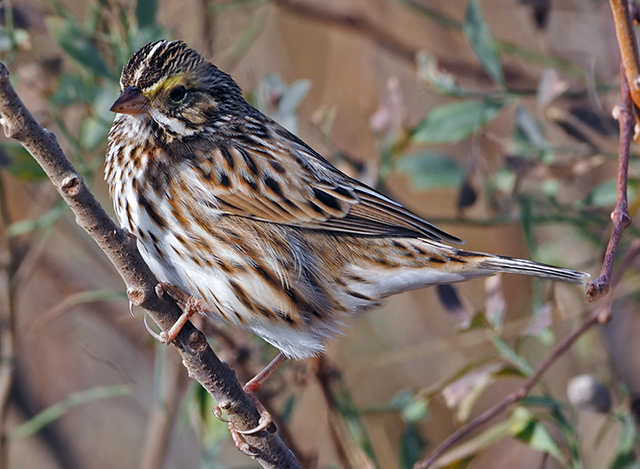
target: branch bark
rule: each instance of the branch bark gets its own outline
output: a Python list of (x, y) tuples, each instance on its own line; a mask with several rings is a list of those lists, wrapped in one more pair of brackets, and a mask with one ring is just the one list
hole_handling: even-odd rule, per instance
[[(7, 136), (20, 142), (31, 154), (42, 167), (64, 200), (75, 214), (77, 223), (86, 230), (108, 257), (125, 282), (130, 300), (145, 309), (163, 331), (167, 331), (182, 313), (179, 308), (172, 300), (159, 298), (154, 291), (158, 282), (138, 252), (134, 238), (118, 227), (94, 197), (59, 147), (54, 134), (42, 128), (25, 107), (10, 83), (10, 73), (6, 66), (0, 62), (0, 121)], [(232, 369), (220, 361), (208, 344), (204, 335), (189, 322), (182, 328), (173, 343), (182, 357), (182, 361), (190, 376), (198, 381), (226, 411), (232, 424), (239, 430), (248, 430), (258, 426), (260, 416), (253, 402), (244, 392)], [(272, 424), (268, 429), (245, 437), (253, 457), (263, 468), (300, 468), (293, 454), (283, 443)]]
[(611, 275), (619, 244), (623, 232), (631, 223), (631, 217), (628, 210), (627, 185), (630, 150), (630, 144), (633, 136), (634, 128), (634, 107), (631, 96), (629, 84), (626, 76), (623, 62), (621, 59), (620, 70), (621, 103), (619, 107), (618, 117), (620, 132), (620, 141), (617, 174), (617, 190), (616, 205), (611, 215), (613, 227), (600, 275), (587, 286), (586, 297), (588, 301), (593, 302), (608, 293)]

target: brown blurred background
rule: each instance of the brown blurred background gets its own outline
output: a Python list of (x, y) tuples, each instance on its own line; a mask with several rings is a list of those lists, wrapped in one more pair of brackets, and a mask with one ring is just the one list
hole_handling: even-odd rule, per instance
[[(7, 238), (7, 223), (36, 219), (56, 204), (57, 194), (47, 181), (27, 182), (5, 173), (2, 178), (8, 211), (3, 228), (3, 263), (21, 264), (13, 280), (12, 308), (16, 315), (16, 375), (10, 402), (10, 429), (38, 412), (90, 388), (127, 384), (130, 391), (121, 396), (93, 400), (73, 407), (37, 434), (10, 442), (9, 467), (62, 468), (140, 467), (142, 461), (151, 461), (144, 448), (154, 448), (152, 433), (166, 416), (172, 423), (162, 467), (254, 467), (252, 461), (235, 450), (222, 423), (200, 417), (194, 390), (173, 349), (154, 344), (142, 324), (143, 311), (134, 309), (131, 317), (121, 281), (104, 256), (67, 213), (46, 229)], [(402, 0), (198, 2), (159, 1), (157, 22), (171, 38), (181, 38), (233, 76), (247, 93), (256, 90), (267, 75), (276, 74), (287, 84), (306, 78), (312, 86), (298, 109), (298, 135), (329, 158), (339, 152), (349, 157), (334, 160), (340, 168), (374, 185), (377, 181), (381, 140), (371, 129), (371, 117), (386, 104), (390, 80), (396, 80), (402, 97), (404, 127), (416, 125), (430, 109), (453, 100), (430, 90), (417, 77), (415, 54), (425, 49), (465, 88), (481, 92), (497, 89), (460, 30), (421, 13)], [(569, 112), (577, 106), (589, 109), (605, 120), (617, 102), (618, 53), (608, 2), (484, 0), (479, 3), (494, 38), (558, 62), (501, 51), (500, 57), (508, 87), (523, 92), (518, 101), (530, 111), (554, 146), (570, 148), (556, 164), (538, 165), (521, 179), (524, 187), (536, 193), (548, 179), (560, 184), (559, 203), (571, 203), (586, 197), (595, 186), (615, 176), (616, 135), (598, 133)], [(414, 393), (436, 387), (477, 358), (496, 353), (486, 330), (458, 333), (460, 318), (445, 309), (433, 288), (391, 297), (379, 309), (354, 321), (339, 341), (332, 343), (327, 356), (358, 409), (384, 408), (402, 389)], [(415, 190), (408, 176), (396, 170), (385, 179), (384, 190), (419, 214), (466, 241), (469, 249), (531, 258), (520, 222), (480, 225), (455, 219), (488, 220), (518, 211), (511, 206), (504, 212), (484, 190), (485, 182), (502, 168), (513, 149), (512, 137), (517, 104), (507, 104), (496, 119), (478, 133), (458, 144), (433, 147), (452, 156), (467, 176), (478, 200), (461, 210), (458, 187)], [(635, 303), (627, 295), (618, 305), (614, 322), (601, 331), (589, 333), (544, 376), (548, 392), (565, 403), (567, 382), (578, 374), (589, 373), (606, 383), (614, 394), (614, 406), (638, 390)], [(78, 67), (52, 38), (46, 18), (60, 15), (48, 1), (22, 0), (17, 4), (29, 37), (9, 63), (18, 93), (43, 125), (57, 133), (64, 149), (72, 151), (47, 100), (58, 86), (60, 73)], [(281, 411), (294, 399), (287, 426), (300, 450), (321, 468), (345, 465), (332, 440), (330, 426), (349, 429), (331, 420), (312, 364), (287, 364), (273, 385), (272, 406)], [(561, 337), (574, 328), (589, 308), (579, 287), (533, 282), (529, 279), (506, 275), (501, 281), (508, 310), (502, 335), (509, 344), (520, 337), (539, 301), (552, 301), (552, 322), (547, 339), (523, 338), (521, 353), (535, 366)], [(597, 275), (608, 228), (604, 224), (593, 229), (591, 241), (562, 221), (535, 227), (536, 260), (558, 263)], [(575, 425), (585, 467), (604, 467), (614, 456), (620, 432), (611, 415), (582, 411), (566, 415)], [(403, 467), (400, 456), (405, 426), (399, 412), (370, 412), (358, 419), (371, 444), (377, 468)], [(473, 459), (471, 467), (563, 467), (561, 462), (507, 436)], [(461, 425), (438, 392), (429, 399), (427, 417), (415, 424), (429, 451)], [(558, 85), (573, 91), (542, 107), (534, 95), (546, 70), (558, 70)], [(470, 414), (477, 415), (522, 381), (517, 377), (496, 379), (482, 394)], [(485, 282), (480, 280), (457, 286), (465, 308), (472, 313), (485, 308)], [(421, 0), (420, 4), (458, 22), (464, 22), (466, 1)], [(63, 4), (75, 17), (89, 22), (99, 3), (115, 11), (124, 1), (89, 2), (65, 0)], [(86, 114), (80, 108), (59, 109), (60, 119), (76, 134)], [(106, 207), (111, 208), (99, 167), (91, 186)], [(98, 290), (114, 300), (84, 303), (74, 294)], [(266, 353), (255, 353), (246, 367), (255, 373), (274, 351), (265, 347)], [(259, 340), (231, 330), (233, 337), (254, 351), (261, 349)], [(565, 452), (559, 429), (546, 425)], [(2, 295), (6, 300), (8, 279), (4, 269)], [(225, 346), (212, 344), (226, 358)], [(612, 427), (599, 434), (607, 421)], [(610, 207), (598, 213), (607, 217)]]

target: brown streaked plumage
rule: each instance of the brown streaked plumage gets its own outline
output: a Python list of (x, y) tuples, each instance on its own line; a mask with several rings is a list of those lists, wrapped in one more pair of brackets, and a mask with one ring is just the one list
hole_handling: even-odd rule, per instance
[(346, 318), (376, 306), (384, 297), (407, 290), (507, 272), (543, 277), (581, 284), (589, 275), (523, 260), (461, 250), (444, 244), (461, 242), (387, 197), (340, 172), (305, 143), (247, 103), (235, 81), (181, 42), (162, 41), (145, 46), (128, 61), (121, 78), (122, 95), (111, 108), (118, 113), (110, 133), (105, 175), (120, 223), (137, 237), (141, 253), (160, 280), (175, 285), (199, 299), (213, 317), (256, 332), (291, 358), (304, 358), (323, 352), (325, 341), (335, 336)]

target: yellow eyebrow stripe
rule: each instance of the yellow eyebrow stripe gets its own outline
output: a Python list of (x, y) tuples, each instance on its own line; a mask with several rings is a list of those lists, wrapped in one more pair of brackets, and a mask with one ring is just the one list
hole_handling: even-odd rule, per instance
[(181, 84), (183, 80), (181, 76), (176, 75), (167, 78), (167, 79), (159, 81), (148, 87), (143, 89), (142, 92), (145, 96), (155, 95), (160, 89), (165, 88), (171, 88), (177, 84)]

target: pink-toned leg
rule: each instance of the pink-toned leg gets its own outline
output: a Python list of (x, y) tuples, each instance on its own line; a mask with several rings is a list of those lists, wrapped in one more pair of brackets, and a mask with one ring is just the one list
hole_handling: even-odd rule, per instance
[(183, 313), (167, 332), (162, 332), (158, 338), (162, 343), (169, 344), (176, 338), (180, 331), (193, 315), (198, 312), (203, 313), (207, 312), (206, 306), (199, 300), (191, 296), (178, 287), (167, 283), (161, 283), (156, 286), (156, 292), (160, 297), (164, 292), (171, 297), (180, 307), (183, 311)]
[(261, 371), (253, 378), (244, 385), (244, 390), (249, 393), (256, 393), (261, 387), (265, 380), (283, 364), (288, 358), (280, 351), (279, 354)]

